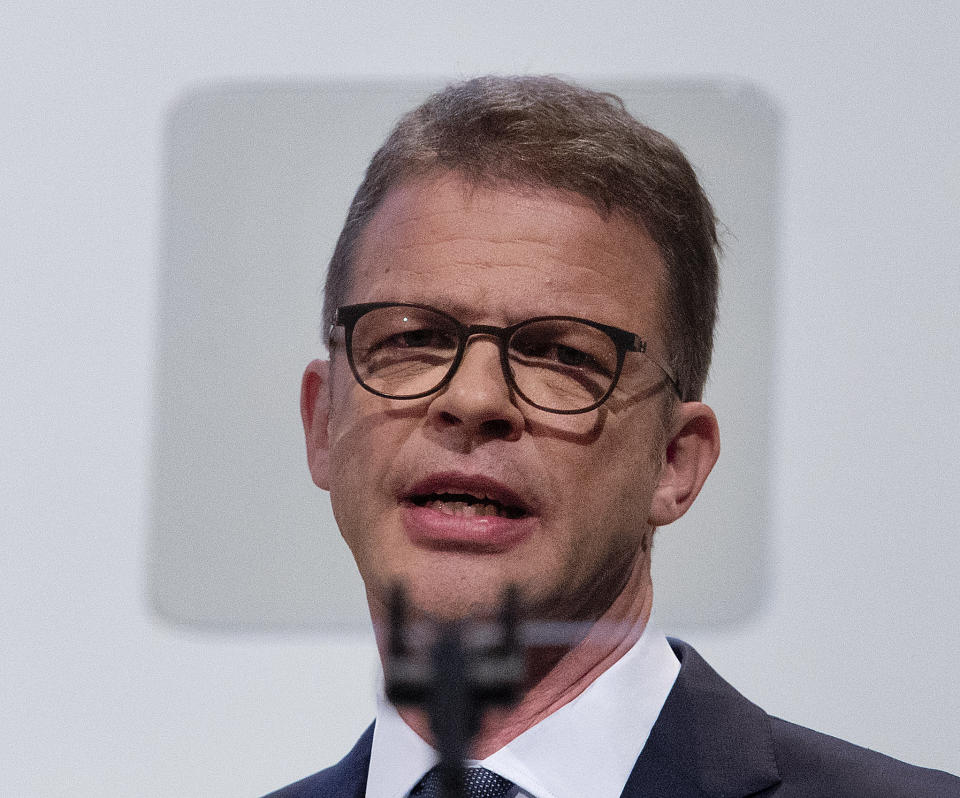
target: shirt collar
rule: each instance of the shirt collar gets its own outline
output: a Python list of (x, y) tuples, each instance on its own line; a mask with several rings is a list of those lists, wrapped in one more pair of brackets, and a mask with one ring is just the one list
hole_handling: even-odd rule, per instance
[[(598, 677), (580, 695), (481, 762), (483, 766), (514, 782), (535, 798), (618, 798), (676, 679), (680, 665), (664, 635), (649, 622), (638, 640), (620, 659)], [(365, 798), (403, 798), (438, 760), (436, 752), (406, 724), (384, 696), (381, 685)]]

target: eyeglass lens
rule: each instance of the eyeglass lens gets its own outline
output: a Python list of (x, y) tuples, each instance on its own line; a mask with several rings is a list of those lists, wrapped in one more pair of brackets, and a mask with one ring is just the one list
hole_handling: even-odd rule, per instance
[[(530, 402), (545, 409), (570, 412), (593, 405), (607, 393), (618, 371), (618, 348), (606, 333), (587, 324), (571, 320), (545, 319), (525, 323), (514, 331), (507, 344), (507, 362), (514, 388)], [(395, 398), (407, 398), (430, 393), (446, 379), (460, 347), (460, 331), (452, 319), (428, 309), (405, 306), (390, 306), (371, 310), (357, 320), (352, 333), (352, 357), (358, 379), (375, 392)]]

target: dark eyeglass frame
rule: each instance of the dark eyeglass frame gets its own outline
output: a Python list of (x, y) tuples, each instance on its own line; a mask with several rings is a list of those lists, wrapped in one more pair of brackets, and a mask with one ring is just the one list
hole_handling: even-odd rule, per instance
[[(614, 391), (621, 375), (627, 351), (645, 354), (662, 371), (676, 394), (681, 395), (677, 380), (666, 366), (647, 352), (647, 342), (638, 335), (617, 327), (574, 316), (554, 315), (533, 317), (505, 327), (481, 324), (465, 325), (448, 313), (426, 304), (382, 301), (345, 305), (336, 309), (329, 333), (331, 337), (336, 326), (344, 327), (347, 358), (352, 372), (359, 385), (370, 393), (387, 399), (410, 400), (422, 398), (438, 392), (451, 381), (462, 361), (470, 338), (477, 335), (495, 339), (498, 344), (501, 368), (505, 381), (512, 392), (537, 409), (561, 415), (570, 415), (588, 412), (602, 405)], [(616, 367), (609, 386), (605, 393), (589, 406), (572, 410), (559, 410), (541, 405), (527, 397), (516, 383), (509, 361), (509, 342), (516, 332), (529, 324), (547, 321), (569, 321), (581, 323), (605, 333), (615, 345), (617, 356)], [(457, 334), (457, 350), (443, 379), (431, 389), (411, 395), (395, 395), (378, 391), (363, 381), (354, 359), (352, 342), (355, 324), (369, 312), (388, 307), (411, 308), (428, 311), (448, 320)]]

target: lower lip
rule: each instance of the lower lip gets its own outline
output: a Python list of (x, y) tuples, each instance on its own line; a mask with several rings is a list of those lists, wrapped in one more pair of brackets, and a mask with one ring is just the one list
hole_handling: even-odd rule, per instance
[(403, 512), (403, 521), (408, 537), (414, 544), (427, 547), (466, 550), (484, 553), (497, 553), (506, 551), (516, 546), (532, 534), (536, 523), (535, 517), (529, 516), (515, 519), (496, 516), (459, 516), (447, 514), (428, 507), (406, 503)]

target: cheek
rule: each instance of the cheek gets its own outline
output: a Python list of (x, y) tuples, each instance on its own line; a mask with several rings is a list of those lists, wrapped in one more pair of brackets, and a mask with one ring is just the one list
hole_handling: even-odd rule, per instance
[(360, 456), (361, 451), (375, 457), (377, 451), (376, 438), (378, 426), (376, 408), (370, 400), (376, 399), (357, 384), (344, 358), (338, 358), (330, 368), (330, 406), (328, 426), (331, 466), (341, 470), (341, 476), (350, 479), (358, 463), (362, 463), (365, 458)]
[(397, 408), (365, 391), (351, 381), (348, 389), (334, 398), (330, 416), (330, 453), (331, 499), (337, 519), (347, 538), (364, 534), (363, 529), (372, 525), (372, 520), (395, 506), (396, 478), (404, 472), (400, 465), (410, 444), (415, 438), (418, 421), (411, 408)]
[(329, 426), (330, 488), (332, 508), (345, 538), (350, 542), (357, 529), (362, 529), (376, 499), (378, 485), (382, 484), (386, 466), (383, 461), (392, 448), (389, 442), (383, 439), (385, 425), (376, 423), (375, 417), (364, 410), (364, 403), (348, 391), (333, 397)]
[(350, 423), (339, 423), (331, 429), (330, 454), (331, 484), (331, 498), (335, 510), (338, 505), (364, 510), (368, 500), (374, 500), (384, 481), (384, 476), (388, 466), (388, 455), (394, 448), (384, 434), (384, 430), (371, 425), (368, 420), (361, 417), (352, 419)]
[(389, 539), (384, 529), (384, 515), (387, 509), (387, 495), (377, 488), (384, 484), (389, 468), (385, 453), (392, 450), (389, 445), (371, 440), (362, 422), (357, 424), (338, 426), (331, 439), (331, 487), (330, 494), (332, 510), (342, 537), (350, 549), (364, 579), (368, 579)]
[[(639, 536), (646, 524), (661, 468), (661, 451), (652, 429), (649, 435), (611, 436), (606, 440), (598, 440), (592, 445), (584, 448), (584, 457), (575, 463), (569, 460), (569, 452), (566, 461), (572, 465), (566, 479), (575, 506), (573, 511), (602, 537), (613, 536), (617, 538)], [(565, 462), (558, 457), (554, 462)]]

